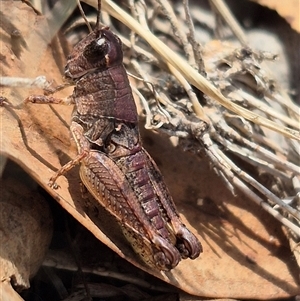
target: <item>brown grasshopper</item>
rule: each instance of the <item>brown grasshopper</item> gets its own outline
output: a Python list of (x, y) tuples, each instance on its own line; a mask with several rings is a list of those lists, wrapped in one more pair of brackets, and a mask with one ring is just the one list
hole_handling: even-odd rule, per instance
[[(60, 169), (50, 180), (50, 186), (54, 186), (57, 178), (80, 162), (80, 177), (85, 186), (95, 199), (111, 213), (121, 225), (124, 233), (136, 251), (148, 265), (153, 266), (161, 270), (169, 270), (175, 267), (182, 258), (196, 259), (202, 251), (202, 247), (199, 241), (186, 227), (182, 222), (160, 172), (154, 161), (142, 146), (138, 125), (138, 115), (126, 71), (122, 63), (123, 59), (122, 44), (119, 38), (106, 27), (101, 28), (99, 20), (101, 5), (99, 0), (96, 28), (75, 46), (68, 58), (65, 68), (65, 78), (76, 86), (68, 101), (75, 104), (70, 129), (76, 143), (79, 155)], [(24, 101), (35, 103), (63, 103), (66, 101), (49, 96), (31, 95)]]

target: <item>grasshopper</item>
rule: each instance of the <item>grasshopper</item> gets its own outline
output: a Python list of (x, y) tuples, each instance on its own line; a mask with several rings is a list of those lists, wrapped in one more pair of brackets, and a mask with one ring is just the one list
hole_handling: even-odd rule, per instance
[[(142, 146), (138, 123), (138, 115), (126, 71), (123, 65), (122, 41), (107, 27), (100, 27), (100, 21), (101, 1), (98, 1), (98, 15), (95, 29), (78, 43), (68, 57), (65, 69), (65, 78), (75, 86), (72, 94), (67, 100), (74, 105), (70, 129), (78, 150), (78, 156), (59, 169), (57, 173), (50, 179), (50, 186), (54, 186), (58, 177), (64, 174), (80, 162), (80, 179), (93, 197), (112, 214), (121, 225), (125, 235), (135, 250), (147, 264), (160, 270), (167, 271), (177, 266), (181, 259), (189, 258), (196, 259), (202, 251), (202, 247), (199, 241), (186, 227), (181, 220), (171, 196), (164, 182), (160, 171), (152, 158)], [(31, 95), (24, 101), (34, 103), (65, 103), (65, 100), (43, 95)]]

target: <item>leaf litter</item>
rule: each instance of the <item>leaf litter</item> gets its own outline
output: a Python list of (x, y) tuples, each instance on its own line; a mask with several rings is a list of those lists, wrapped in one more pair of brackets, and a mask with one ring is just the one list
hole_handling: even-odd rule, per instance
[[(299, 227), (297, 200), (294, 196), (297, 182), (291, 180), (298, 157), (296, 140), (289, 138), (282, 126), (293, 128), (290, 135), (297, 136), (296, 116), (298, 107), (288, 101), (289, 105), (277, 104), (278, 99), (287, 100), (270, 77), (260, 73), (264, 71), (260, 64), (266, 59), (253, 50), (243, 51), (242, 47), (214, 40), (201, 49), (206, 70), (201, 69), (204, 64), (198, 61), (199, 73), (210, 75), (208, 79), (236, 105), (256, 111), (267, 119), (276, 121), (281, 134), (275, 134), (277, 141), (269, 137), (274, 132), (248, 121), (249, 115), (235, 114), (225, 109), (212, 97), (202, 96), (200, 92), (184, 91), (181, 87), (190, 87), (189, 78), (180, 76), (168, 62), (161, 62), (160, 58), (135, 36), (130, 39), (128, 30), (119, 31), (108, 15), (103, 14), (104, 21), (123, 38), (126, 65), (132, 73), (144, 78), (146, 84), (134, 79), (134, 84), (146, 100), (141, 107), (141, 122), (146, 117), (148, 128), (153, 128), (157, 133), (143, 132), (143, 138), (147, 148), (159, 165), (186, 225), (194, 231), (204, 245), (204, 255), (193, 261), (183, 262), (171, 272), (159, 273), (144, 266), (140, 263), (117, 229), (111, 232), (112, 219), (100, 208), (86, 208), (79, 185), (78, 170), (74, 169), (58, 181), (60, 188), (54, 191), (47, 186), (48, 180), (59, 167), (75, 157), (76, 153), (68, 128), (72, 107), (31, 105), (18, 107), (28, 94), (37, 93), (37, 89), (17, 88), (9, 89), (1, 87), (1, 96), (9, 101), (1, 110), (1, 153), (18, 164), (66, 210), (99, 240), (135, 266), (189, 293), (197, 296), (263, 299), (293, 296), (300, 292), (295, 263), (286, 245), (286, 239), (279, 223), (254, 202), (261, 203), (270, 214), (281, 216), (280, 220)], [(51, 48), (47, 47), (47, 39), (39, 32), (47, 27), (43, 16), (36, 16), (27, 6), (10, 2), (10, 6), (6, 11), (16, 11), (14, 15), (23, 17), (7, 23), (21, 31), (24, 42), (18, 57), (10, 48), (10, 32), (5, 25), (1, 25), (8, 46), (1, 53), (4, 76), (33, 78), (44, 74), (55, 84), (60, 84), (62, 78)], [(137, 10), (142, 21), (165, 40), (176, 51), (181, 52), (177, 38), (165, 39), (172, 34), (159, 8), (161, 4), (149, 2), (147, 12), (141, 7), (132, 7), (132, 11)], [(176, 9), (182, 18), (184, 9), (181, 4)], [(288, 228), (287, 233), (295, 240), (293, 229)], [(201, 9), (190, 9), (193, 14), (201, 14)], [(63, 97), (71, 94), (70, 90), (61, 92)], [(108, 11), (109, 0), (102, 4)], [(185, 44), (187, 39), (182, 40), (189, 52), (191, 47)], [(172, 71), (173, 77), (168, 74), (166, 66)], [(274, 103), (279, 106), (278, 111), (272, 108)], [(155, 23), (164, 25), (155, 30)], [(179, 150), (175, 145), (180, 145), (186, 152)], [(44, 262), (51, 266), (49, 257)], [(254, 64), (254, 71), (248, 70)], [(207, 122), (211, 127), (207, 132)], [(202, 46), (193, 44), (193, 48)], [(149, 113), (145, 116), (143, 109)], [(188, 37), (184, 31), (183, 37)]]

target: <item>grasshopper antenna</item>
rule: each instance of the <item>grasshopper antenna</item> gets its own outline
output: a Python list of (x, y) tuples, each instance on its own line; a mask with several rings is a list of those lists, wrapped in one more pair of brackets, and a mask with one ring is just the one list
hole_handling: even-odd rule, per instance
[(100, 22), (101, 8), (101, 0), (98, 0), (98, 10), (96, 23), (96, 27), (97, 29), (101, 29)]
[[(86, 24), (88, 28), (90, 33), (93, 31), (93, 30), (88, 20), (87, 19), (85, 14), (83, 10), (81, 5), (80, 0), (77, 0), (78, 7), (82, 16), (85, 21)], [(97, 16), (97, 24), (98, 22), (98, 14)], [(98, 5), (99, 7), (99, 2)]]

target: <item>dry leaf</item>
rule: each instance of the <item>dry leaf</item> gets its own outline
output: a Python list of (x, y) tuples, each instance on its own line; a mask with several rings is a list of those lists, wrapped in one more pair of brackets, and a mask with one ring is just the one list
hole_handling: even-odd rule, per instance
[[(210, 169), (208, 162), (203, 161), (199, 162), (198, 158), (179, 151), (164, 137), (150, 133), (143, 134), (145, 145), (160, 167), (185, 223), (200, 239), (204, 247), (204, 253), (194, 261), (188, 260), (183, 261), (171, 272), (157, 272), (143, 265), (117, 230), (112, 230), (111, 217), (103, 212), (100, 218), (87, 211), (79, 188), (80, 180), (77, 167), (58, 179), (59, 189), (55, 190), (48, 188), (47, 183), (53, 172), (76, 155), (75, 147), (71, 141), (68, 126), (72, 107), (27, 104), (21, 110), (6, 105), (1, 109), (2, 131), (1, 152), (16, 162), (53, 196), (57, 202), (100, 240), (122, 257), (147, 272), (185, 291), (198, 296), (263, 299), (280, 298), (292, 296), (299, 293), (298, 273), (280, 227), (276, 221), (263, 212), (261, 208), (243, 199), (243, 196), (233, 197)], [(33, 76), (44, 75), (60, 84), (61, 76), (57, 69), (50, 49), (48, 48), (41, 59), (37, 58), (35, 50), (43, 48), (45, 44), (41, 34), (36, 34), (36, 30), (41, 30), (39, 23), (43, 21), (43, 17), (36, 17), (26, 5), (15, 2), (7, 2), (6, 15), (23, 16), (12, 19), (7, 17), (22, 34), (25, 42), (29, 41), (28, 35), (35, 37), (35, 41), (23, 49), (19, 59), (13, 54), (8, 37), (1, 52), (4, 73), (8, 76)], [(5, 89), (2, 94), (14, 105), (19, 104), (30, 92), (24, 89)], [(1, 32), (5, 37), (10, 35), (6, 32)]]
[[(0, 291), (8, 289), (8, 284), (11, 283), (15, 289), (19, 292), (30, 287), (29, 281), (36, 273), (43, 261), (52, 237), (52, 218), (49, 206), (43, 197), (34, 188), (35, 183), (27, 179), (19, 168), (13, 170), (11, 164), (9, 169), (3, 174), (0, 183), (1, 190), (0, 211)], [(11, 300), (19, 300), (17, 296), (16, 299), (11, 298)], [(2, 297), (6, 296), (4, 292)]]

